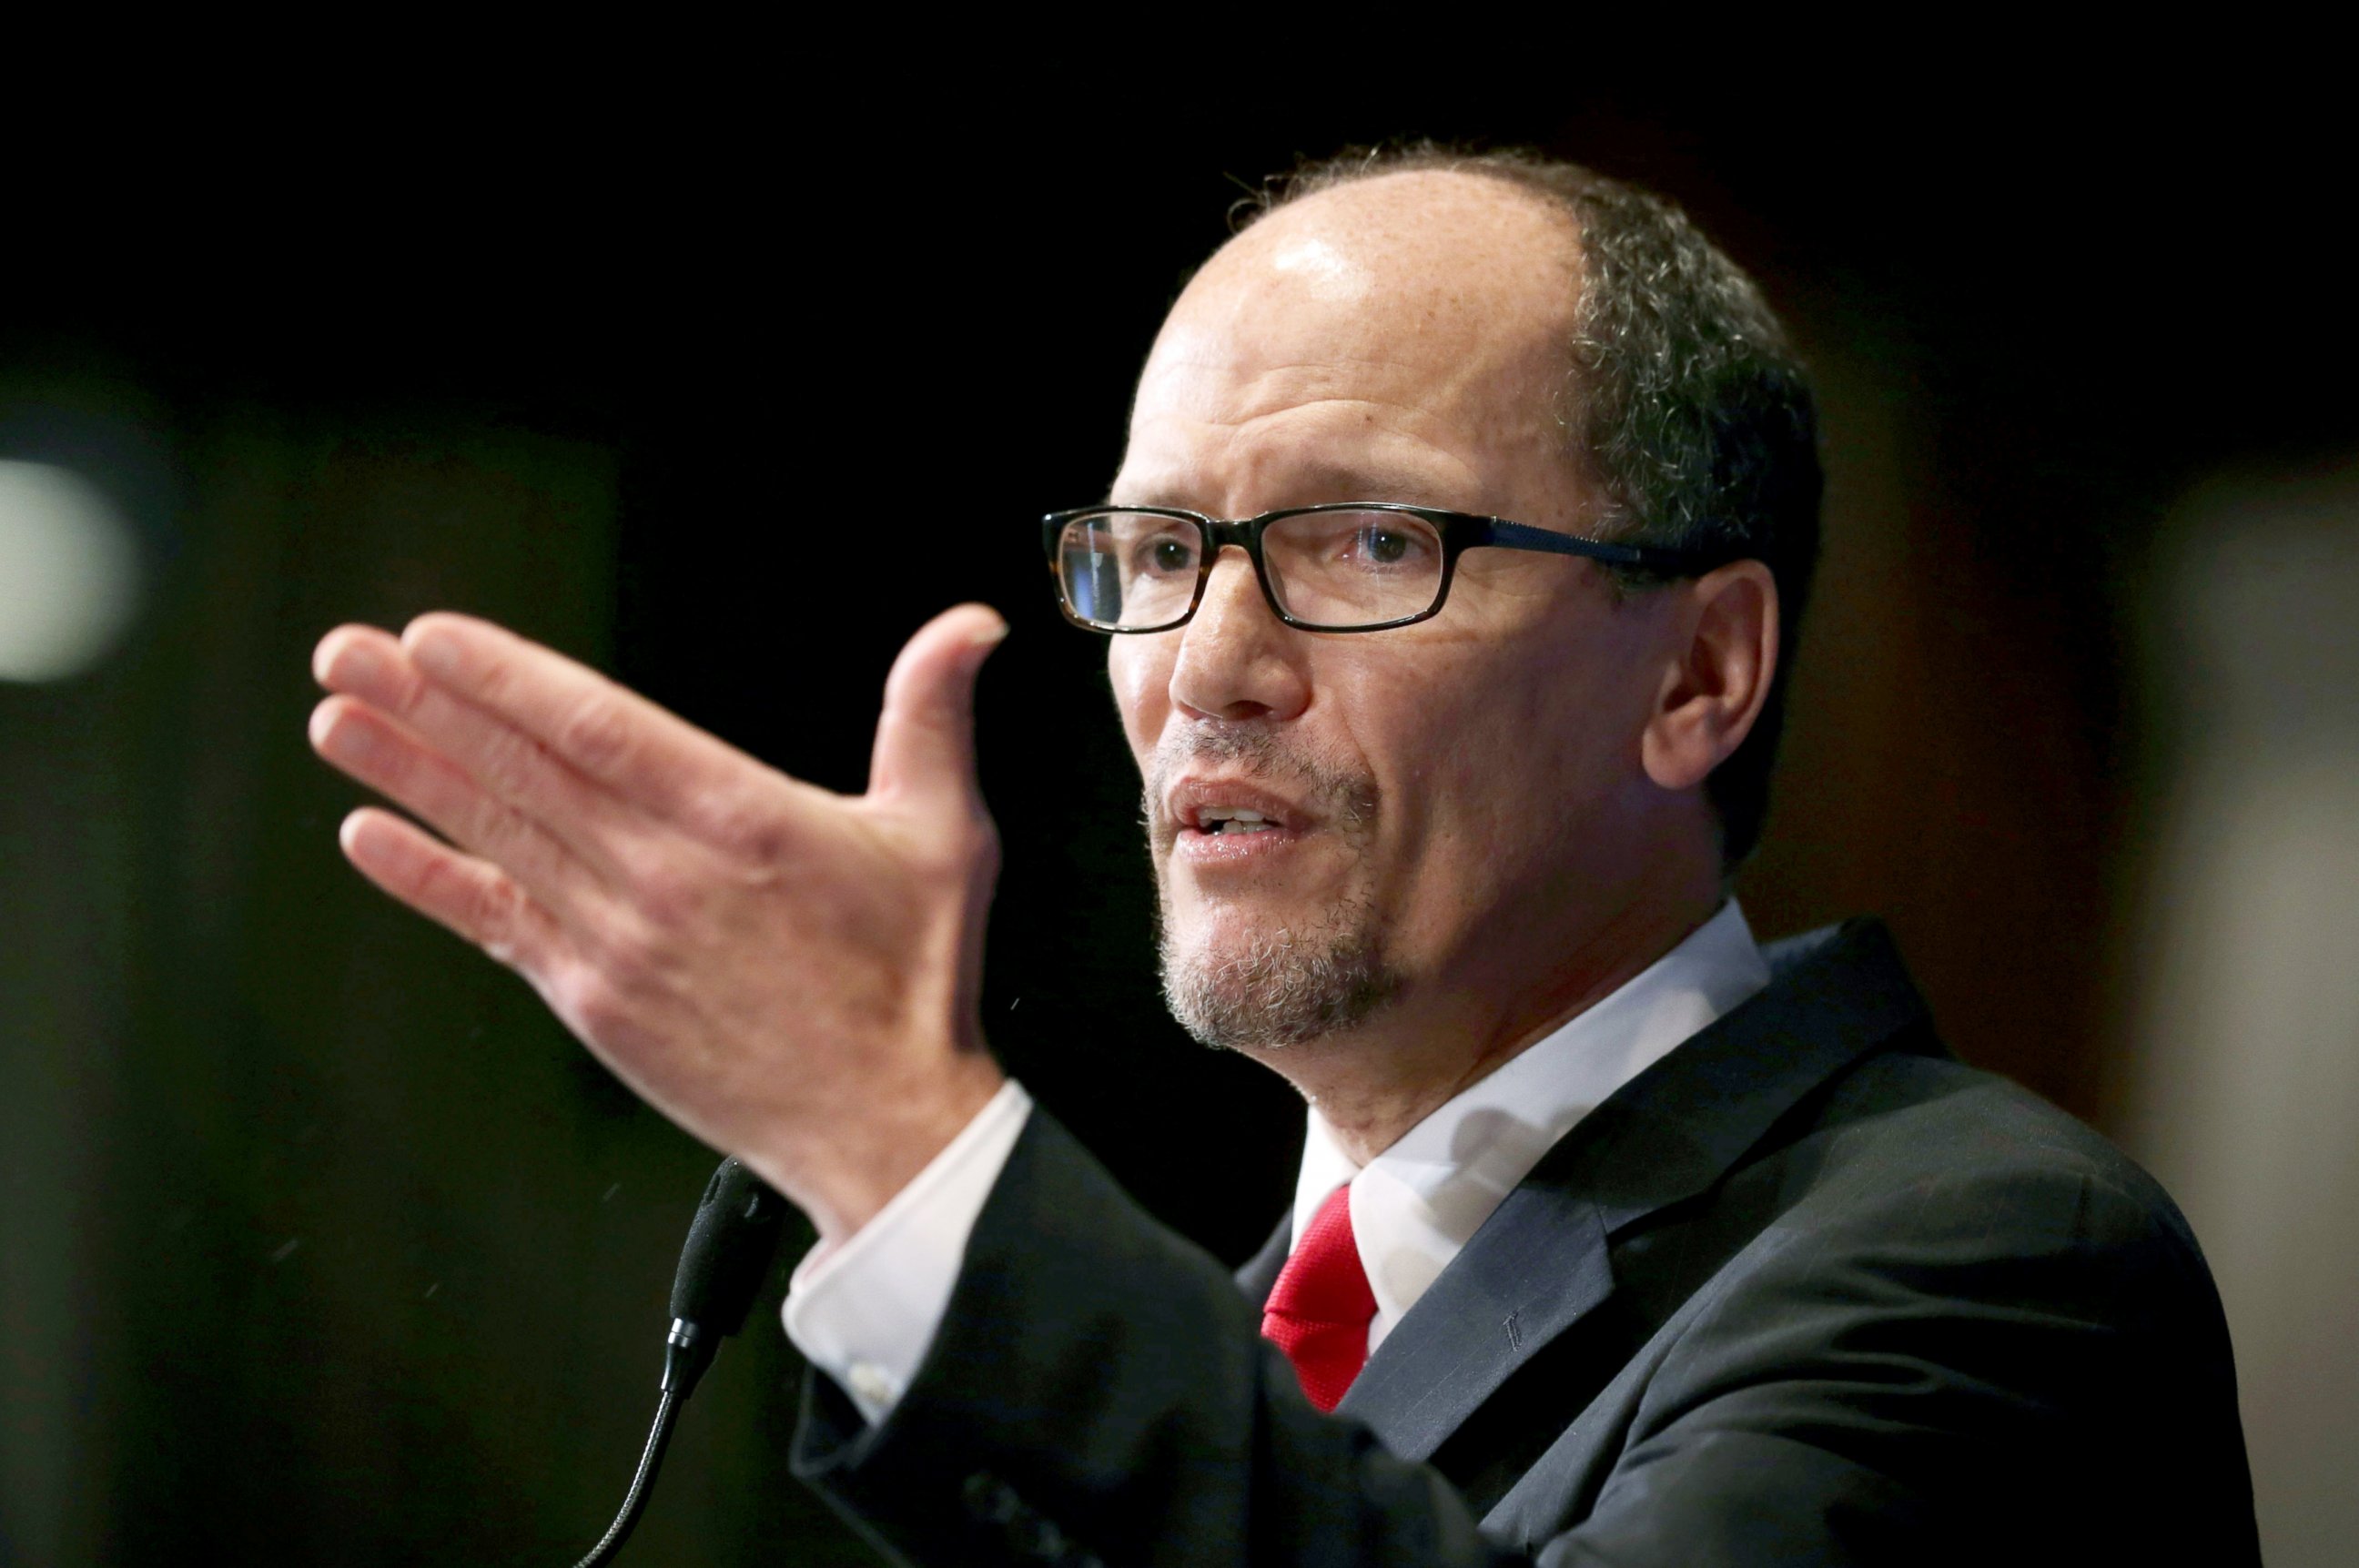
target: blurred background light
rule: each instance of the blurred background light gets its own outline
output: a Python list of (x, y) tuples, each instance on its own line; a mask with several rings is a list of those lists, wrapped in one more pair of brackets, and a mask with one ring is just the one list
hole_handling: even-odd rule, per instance
[(2351, 918), (2359, 869), (2359, 463), (2341, 463), (2309, 473), (2227, 475), (2201, 487), (2162, 530), (2144, 618), (2148, 769), (2130, 999), (2136, 1021), (2116, 1071), (2124, 1089), (2114, 1130), (2186, 1210), (2216, 1277), (2232, 1331), (2266, 1558), (2273, 1564), (2347, 1563), (2359, 1530), (2359, 1355), (2348, 1328), (2359, 1279), (2359, 922)]
[(72, 677), (98, 662), (116, 644), (134, 618), (139, 599), (140, 572), (136, 540), (121, 514), (97, 487), (70, 469), (46, 463), (0, 460), (0, 680), (37, 683)]

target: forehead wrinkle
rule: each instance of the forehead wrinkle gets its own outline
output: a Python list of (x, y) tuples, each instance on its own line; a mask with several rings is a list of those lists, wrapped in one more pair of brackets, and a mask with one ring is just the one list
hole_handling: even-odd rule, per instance
[[(1382, 409), (1403, 416), (1407, 425), (1448, 427), (1448, 422), (1421, 405), (1362, 395), (1341, 394), (1330, 397), (1275, 399), (1272, 406), (1224, 415), (1216, 411), (1195, 417), (1195, 422), (1205, 426), (1227, 428), (1244, 433), (1291, 416), (1314, 415), (1322, 409)], [(1414, 439), (1439, 445), (1418, 434)]]
[(1299, 397), (1326, 384), (1366, 378), (1395, 384), (1429, 408), (1466, 401), (1469, 390), (1486, 401), (1533, 378), (1552, 379), (1559, 370), (1561, 347), (1557, 334), (1493, 326), (1471, 339), (1397, 332), (1377, 333), (1369, 323), (1354, 321), (1308, 343), (1297, 322), (1233, 322), (1217, 331), (1191, 325), (1168, 327), (1149, 361), (1169, 384), (1158, 390), (1201, 395), (1223, 387), (1239, 396)]
[(1364, 312), (1352, 311), (1339, 321), (1328, 311), (1316, 322), (1296, 311), (1254, 321), (1229, 320), (1219, 326), (1170, 322), (1157, 346), (1133, 410), (1134, 425), (1166, 411), (1231, 423), (1284, 406), (1344, 397), (1454, 426), (1473, 440), (1513, 427), (1554, 422), (1562, 351), (1558, 334), (1494, 321), (1473, 335), (1379, 333)]
[(1175, 417), (1202, 425), (1238, 427), (1299, 411), (1346, 405), (1386, 413), (1440, 445), (1484, 438), (1518, 424), (1530, 424), (1545, 406), (1536, 398), (1516, 396), (1496, 366), (1475, 360), (1443, 368), (1385, 359), (1290, 360), (1237, 374), (1234, 365), (1187, 365), (1200, 374), (1162, 377), (1134, 409), (1133, 434), (1152, 419)]
[(1445, 419), (1441, 410), (1462, 400), (1455, 396), (1466, 386), (1467, 376), (1438, 381), (1419, 367), (1408, 367), (1379, 361), (1352, 361), (1350, 365), (1398, 371), (1416, 379), (1416, 385), (1397, 388), (1403, 395), (1429, 387), (1446, 394), (1443, 397), (1396, 396), (1393, 387), (1369, 387), (1364, 380), (1356, 380), (1357, 390), (1321, 390), (1341, 380), (1347, 388), (1356, 381), (1332, 374), (1338, 366), (1304, 363), (1271, 368), (1240, 391), (1238, 413), (1219, 422), (1240, 424), (1280, 415), (1293, 408), (1343, 404), (1396, 411), (1421, 423)]
[[(1415, 499), (1432, 504), (1477, 498), (1485, 488), (1485, 474), (1457, 445), (1390, 423), (1374, 426), (1348, 413), (1321, 419), (1316, 410), (1378, 407), (1407, 413), (1424, 425), (1436, 422), (1413, 407), (1341, 397), (1288, 406), (1234, 419), (1172, 419), (1160, 432), (1166, 440), (1134, 444), (1123, 474), (1126, 492), (1154, 488), (1166, 494), (1197, 487), (1182, 476), (1213, 473), (1231, 474), (1247, 495), (1273, 495), (1364, 470), (1388, 490), (1401, 487), (1384, 476), (1397, 474), (1417, 495), (1337, 495), (1324, 499)], [(1351, 444), (1335, 439), (1332, 427), (1343, 422)]]

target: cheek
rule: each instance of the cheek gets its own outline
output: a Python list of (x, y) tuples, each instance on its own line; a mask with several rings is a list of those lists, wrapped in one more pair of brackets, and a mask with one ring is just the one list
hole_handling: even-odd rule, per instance
[(1152, 751), (1161, 733), (1168, 709), (1170, 674), (1175, 649), (1165, 637), (1114, 637), (1109, 639), (1108, 670), (1111, 687), (1127, 741), (1142, 762)]
[[(1375, 723), (1356, 738), (1377, 767), (1386, 792), (1399, 806), (1397, 824), (1421, 856), (1437, 852), (1462, 875), (1477, 878), (1510, 872), (1499, 860), (1515, 861), (1555, 844), (1568, 817), (1578, 819), (1636, 763), (1635, 746), (1625, 746), (1618, 733), (1628, 727), (1600, 670), (1565, 658), (1561, 648), (1527, 662), (1500, 659), (1494, 650), (1469, 649), (1464, 659), (1449, 658), (1453, 649), (1434, 648), (1432, 657), (1388, 680), (1372, 670), (1364, 712)], [(1416, 702), (1401, 704), (1400, 693), (1416, 691)]]

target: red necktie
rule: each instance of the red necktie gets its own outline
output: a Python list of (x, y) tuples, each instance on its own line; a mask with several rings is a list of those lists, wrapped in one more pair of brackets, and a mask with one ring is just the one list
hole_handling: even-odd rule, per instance
[(1366, 1361), (1368, 1330), (1376, 1307), (1353, 1235), (1346, 1184), (1326, 1198), (1286, 1262), (1266, 1301), (1261, 1332), (1292, 1362), (1308, 1399), (1323, 1412), (1333, 1409)]

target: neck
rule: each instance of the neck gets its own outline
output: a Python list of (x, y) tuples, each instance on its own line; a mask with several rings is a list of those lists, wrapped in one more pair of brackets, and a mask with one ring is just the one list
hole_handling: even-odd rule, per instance
[(1363, 1167), (1453, 1097), (1620, 988), (1667, 953), (1712, 916), (1723, 896), (1716, 875), (1684, 887), (1675, 898), (1654, 887), (1605, 909), (1542, 962), (1527, 962), (1521, 974), (1492, 975), (1494, 985), (1469, 984), (1465, 975), (1409, 984), (1391, 1006), (1347, 1032), (1283, 1048), (1247, 1052), (1288, 1079), (1325, 1120), (1343, 1149)]

